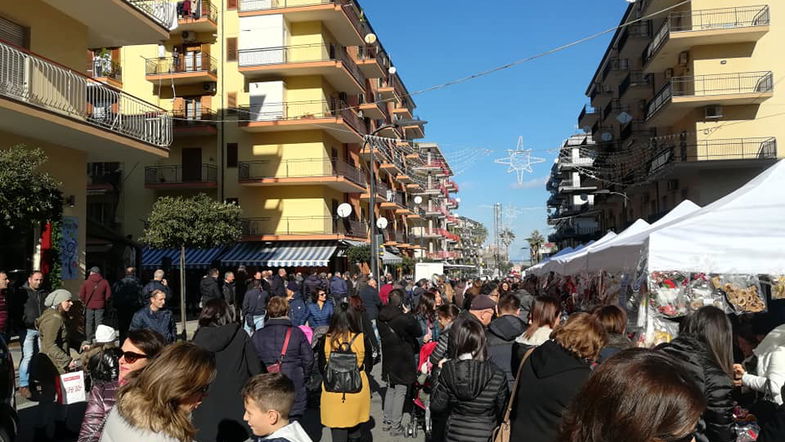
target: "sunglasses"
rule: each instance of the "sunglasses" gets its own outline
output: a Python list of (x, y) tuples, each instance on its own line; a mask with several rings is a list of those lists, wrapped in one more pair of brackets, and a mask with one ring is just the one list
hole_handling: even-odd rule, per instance
[(123, 360), (124, 359), (128, 364), (132, 364), (134, 363), (139, 359), (148, 358), (148, 356), (146, 355), (133, 352), (130, 351), (126, 351), (122, 353)]

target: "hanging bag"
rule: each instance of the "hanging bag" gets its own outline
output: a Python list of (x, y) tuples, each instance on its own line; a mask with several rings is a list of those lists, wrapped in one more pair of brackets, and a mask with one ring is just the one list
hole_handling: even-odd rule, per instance
[(361, 367), (358, 364), (357, 354), (351, 348), (352, 344), (359, 335), (359, 332), (348, 342), (344, 342), (331, 352), (325, 368), (324, 383), (325, 392), (343, 393), (342, 402), (345, 401), (346, 394), (352, 394), (359, 393), (362, 389)]
[(512, 390), (511, 390), (510, 395), (503, 419), (500, 425), (494, 429), (492, 441), (495, 442), (510, 442), (511, 438), (511, 432), (510, 417), (512, 408), (517, 395), (520, 379), (522, 375), (522, 370), (526, 361), (536, 347), (533, 347), (526, 352), (520, 363)]
[(286, 353), (289, 344), (292, 331), (292, 327), (289, 327), (287, 330), (282, 348), (279, 357), (275, 363), (266, 366), (268, 373), (279, 373), (281, 369), (282, 363)]

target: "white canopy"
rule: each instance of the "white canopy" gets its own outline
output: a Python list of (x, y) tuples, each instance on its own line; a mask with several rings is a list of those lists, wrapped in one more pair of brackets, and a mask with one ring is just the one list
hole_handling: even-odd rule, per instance
[(643, 246), (651, 233), (660, 229), (669, 224), (694, 214), (700, 207), (689, 200), (685, 200), (660, 219), (643, 230), (636, 233), (628, 234), (629, 228), (613, 240), (589, 252), (585, 258), (585, 269), (590, 272), (604, 270), (611, 272), (626, 271), (634, 271), (641, 255)]
[(781, 160), (739, 189), (685, 218), (675, 221), (652, 233), (648, 239), (648, 270), (676, 270), (690, 272), (756, 274), (785, 274), (785, 160)]
[(535, 274), (543, 274), (552, 271), (559, 273), (563, 273), (563, 267), (565, 263), (585, 252), (615, 238), (616, 234), (612, 232), (608, 232), (601, 238), (593, 243), (588, 245), (582, 249), (565, 254), (561, 256), (554, 256), (550, 261), (546, 263), (540, 268), (536, 269)]
[(614, 244), (624, 239), (646, 230), (651, 226), (646, 220), (638, 219), (626, 229), (614, 237), (602, 243), (599, 241), (592, 246), (585, 249), (579, 252), (569, 260), (564, 262), (562, 269), (560, 271), (561, 274), (568, 275), (576, 274), (586, 270), (587, 260), (587, 256), (595, 250), (610, 247)]

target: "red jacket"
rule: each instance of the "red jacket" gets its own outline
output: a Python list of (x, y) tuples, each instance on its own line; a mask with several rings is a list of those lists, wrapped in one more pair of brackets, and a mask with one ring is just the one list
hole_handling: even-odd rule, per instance
[(379, 290), (379, 296), (383, 304), (385, 305), (388, 303), (389, 299), (389, 294), (392, 290), (393, 289), (393, 285), (392, 283), (388, 283), (381, 286)]
[(85, 282), (81, 285), (79, 296), (85, 307), (94, 310), (106, 308), (106, 302), (111, 296), (111, 289), (109, 284), (100, 274), (94, 273), (89, 276)]

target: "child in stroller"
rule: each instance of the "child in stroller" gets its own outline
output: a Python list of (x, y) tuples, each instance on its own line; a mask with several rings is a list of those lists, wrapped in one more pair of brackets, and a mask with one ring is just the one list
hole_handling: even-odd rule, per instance
[(417, 381), (414, 385), (414, 391), (412, 399), (413, 404), (410, 423), (406, 427), (406, 437), (416, 438), (420, 429), (425, 432), (425, 441), (430, 441), (431, 432), (430, 405), (430, 398), (431, 384), (430, 380), (432, 367), (429, 358), (436, 347), (437, 343), (432, 341), (422, 346), (420, 350), (418, 364), (418, 376)]

